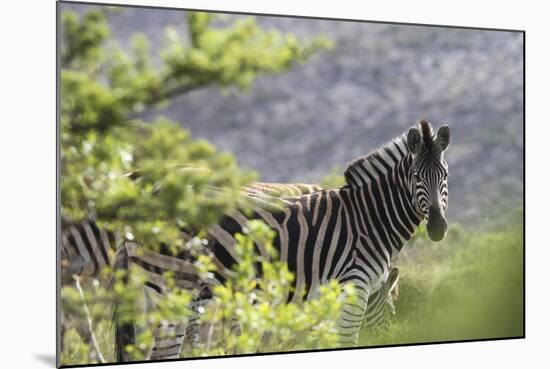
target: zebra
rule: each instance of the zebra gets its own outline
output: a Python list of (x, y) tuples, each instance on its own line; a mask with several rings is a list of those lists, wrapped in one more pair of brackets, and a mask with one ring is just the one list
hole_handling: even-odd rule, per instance
[(442, 125), (435, 134), (431, 124), (424, 119), (406, 132), (366, 155), (351, 162), (344, 172), (346, 183), (342, 188), (327, 189), (303, 195), (281, 199), (282, 207), (265, 207), (260, 200), (251, 215), (238, 211), (228, 214), (216, 225), (210, 229), (208, 249), (213, 255), (217, 270), (215, 274), (219, 283), (224, 283), (237, 259), (234, 255), (235, 233), (241, 232), (248, 219), (261, 219), (276, 231), (275, 246), (281, 258), (296, 277), (286, 299), (291, 302), (314, 297), (320, 285), (332, 279), (353, 285), (359, 298), (357, 302), (344, 305), (338, 324), (341, 346), (355, 346), (367, 309), (369, 298), (382, 288), (401, 249), (424, 219), (429, 239), (440, 242), (446, 235), (447, 225), (445, 214), (448, 204), (448, 166), (443, 156), (450, 143), (450, 131), (448, 125)]
[(363, 323), (367, 330), (368, 333), (376, 330), (387, 330), (389, 323), (389, 317), (395, 315), (396, 311), (394, 303), (397, 300), (399, 292), (398, 284), (399, 276), (399, 270), (397, 267), (393, 267), (390, 271), (387, 279), (379, 290), (373, 293), (369, 298), (365, 315), (365, 322)]

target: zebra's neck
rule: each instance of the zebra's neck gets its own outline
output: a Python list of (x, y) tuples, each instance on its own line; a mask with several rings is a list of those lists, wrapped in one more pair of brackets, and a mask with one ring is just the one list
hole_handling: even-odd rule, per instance
[(418, 226), (422, 218), (421, 214), (417, 211), (414, 203), (412, 185), (413, 181), (411, 169), (412, 157), (407, 147), (405, 134), (394, 139), (380, 148), (350, 163), (345, 172), (345, 176), (357, 216), (358, 228), (361, 233), (365, 235), (364, 245), (369, 248), (384, 249), (393, 257), (410, 238)]

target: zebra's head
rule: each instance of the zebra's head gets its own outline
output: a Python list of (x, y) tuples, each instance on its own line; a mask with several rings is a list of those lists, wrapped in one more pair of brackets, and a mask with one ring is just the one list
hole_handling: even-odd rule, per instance
[(444, 153), (450, 144), (450, 131), (447, 125), (441, 126), (435, 135), (430, 123), (422, 119), (417, 127), (410, 128), (407, 135), (407, 146), (412, 155), (412, 163), (410, 169), (410, 175), (414, 204), (417, 212), (427, 220), (427, 233), (431, 240), (440, 241), (445, 237), (447, 229), (447, 223), (445, 216), (448, 203), (448, 186), (447, 182), (448, 172), (448, 166), (444, 158)]

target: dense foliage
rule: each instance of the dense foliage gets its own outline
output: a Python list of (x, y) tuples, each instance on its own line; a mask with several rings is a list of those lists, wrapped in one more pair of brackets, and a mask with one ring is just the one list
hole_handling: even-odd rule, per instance
[[(346, 286), (343, 293), (340, 285), (334, 282), (321, 287), (317, 298), (304, 302), (287, 304), (286, 300), (294, 277), (280, 260), (272, 244), (274, 232), (262, 222), (251, 221), (243, 234), (237, 234), (235, 252), (242, 259), (234, 268), (234, 274), (225, 284), (214, 287), (214, 297), (208, 306), (199, 309), (202, 337), (196, 345), (189, 344), (193, 337), (188, 337), (181, 357), (269, 352), (334, 347), (338, 346), (337, 323), (343, 301), (353, 301), (354, 290)], [(111, 322), (111, 309), (104, 308), (117, 302), (117, 312), (122, 317), (121, 322), (133, 322), (139, 330), (135, 344), (124, 347), (133, 360), (144, 360), (149, 352), (154, 334), (164, 324), (180, 324), (185, 327), (193, 313), (189, 308), (191, 293), (176, 286), (172, 275), (165, 274), (166, 293), (160, 298), (155, 295), (143, 296), (144, 271), (135, 266), (127, 273), (118, 270), (114, 289), (105, 288), (98, 280), (92, 280), (86, 288), (67, 286), (62, 289), (62, 300), (66, 315), (70, 315), (73, 327), (69, 328), (65, 336), (65, 348), (62, 354), (62, 363), (73, 364), (88, 362), (115, 362), (113, 347), (113, 332), (110, 328)], [(206, 278), (215, 269), (211, 258), (204, 253), (197, 261), (197, 269)], [(254, 243), (262, 245), (270, 257), (268, 261), (254, 251)], [(256, 277), (256, 263), (261, 263), (263, 274), (261, 278)], [(235, 334), (232, 322), (236, 319), (239, 323), (240, 334)], [(87, 325), (88, 319), (94, 322), (92, 330)], [(146, 298), (154, 301), (144, 308)], [(88, 336), (93, 333), (94, 339)]]
[[(61, 82), (61, 190), (62, 216), (75, 221), (91, 217), (101, 226), (116, 231), (128, 240), (135, 240), (140, 246), (154, 249), (162, 243), (175, 250), (185, 246), (180, 236), (181, 226), (200, 235), (225, 212), (238, 205), (245, 206), (240, 200), (240, 188), (256, 177), (254, 173), (239, 168), (231, 154), (220, 153), (205, 140), (193, 140), (181, 124), (159, 117), (150, 123), (139, 118), (144, 111), (169, 102), (170, 98), (204, 87), (236, 88), (245, 92), (258, 75), (282, 72), (331, 44), (320, 38), (301, 44), (294, 36), (261, 29), (253, 19), (215, 26), (213, 14), (188, 12), (184, 29), (168, 28), (160, 59), (151, 55), (147, 39), (139, 33), (133, 37), (131, 52), (126, 52), (112, 42), (108, 22), (109, 8), (99, 8), (79, 16), (69, 10), (62, 13)], [(335, 323), (342, 297), (337, 283), (324, 287), (317, 300), (300, 305), (284, 304), (282, 294), (294, 276), (281, 263), (258, 259), (251, 251), (252, 239), (259, 238), (270, 249), (272, 233), (265, 225), (252, 223), (249, 234), (238, 237), (243, 262), (239, 264), (236, 278), (225, 287), (216, 289), (214, 304), (224, 307), (205, 310), (208, 325), (218, 328), (220, 316), (238, 316), (242, 323), (242, 333), (236, 341), (230, 340), (222, 327), (215, 341), (210, 339), (204, 347), (194, 347), (184, 355), (197, 355), (254, 352), (267, 349), (292, 349), (300, 336), (300, 347), (313, 347), (317, 344), (329, 346), (336, 342)], [(61, 363), (76, 364), (114, 361), (114, 340), (111, 319), (116, 304), (116, 315), (120, 322), (131, 322), (139, 328), (136, 343), (125, 348), (133, 360), (146, 359), (156, 330), (168, 321), (186, 325), (191, 314), (189, 307), (192, 292), (178, 288), (170, 274), (164, 275), (166, 294), (156, 297), (152, 308), (144, 309), (143, 290), (146, 277), (140, 268), (132, 267), (127, 271), (106, 269), (95, 279), (76, 278), (62, 288), (63, 323), (65, 330)], [(262, 263), (264, 270), (263, 279), (252, 278), (252, 261)], [(201, 270), (212, 264), (203, 252), (196, 267)], [(270, 337), (261, 348), (259, 339), (269, 329)], [(203, 242), (196, 238), (198, 248)], [(275, 309), (266, 311), (267, 304)]]

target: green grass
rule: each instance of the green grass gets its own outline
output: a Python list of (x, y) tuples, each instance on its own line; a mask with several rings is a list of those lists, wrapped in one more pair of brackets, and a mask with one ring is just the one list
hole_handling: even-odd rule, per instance
[(363, 329), (358, 344), (365, 346), (509, 337), (516, 337), (524, 335), (523, 314), (523, 235), (522, 212), (510, 216), (501, 228), (471, 232), (457, 226), (451, 227), (446, 240), (441, 243), (432, 243), (426, 239), (424, 226), (409, 245), (397, 264), (400, 269), (400, 293), (396, 304), (396, 312), (387, 331), (369, 332)]

